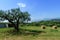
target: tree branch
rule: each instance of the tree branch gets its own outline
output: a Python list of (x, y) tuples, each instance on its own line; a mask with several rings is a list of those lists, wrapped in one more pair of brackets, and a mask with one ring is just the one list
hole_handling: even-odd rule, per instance
[(15, 22), (14, 24), (9, 18), (5, 16), (4, 18), (9, 21), (9, 22), (13, 24), (13, 26), (15, 26)]

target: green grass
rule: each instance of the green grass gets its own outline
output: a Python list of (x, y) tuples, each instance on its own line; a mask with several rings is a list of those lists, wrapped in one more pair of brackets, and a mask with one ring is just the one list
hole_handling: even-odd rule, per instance
[[(16, 35), (17, 34), (13, 34), (13, 32), (9, 31), (15, 29), (13, 28), (0, 28), (0, 40), (60, 40), (60, 28), (56, 29), (57, 30), (50, 28), (52, 27), (46, 27), (46, 29), (41, 29), (40, 27), (34, 26), (23, 26), (25, 27), (20, 27), (20, 29), (24, 30), (22, 32), (24, 33), (20, 34)], [(43, 31), (37, 34), (36, 33), (38, 31)], [(33, 32), (35, 33), (31, 33), (32, 32)]]
[(28, 29), (33, 30), (42, 31), (47, 32), (42, 35), (47, 35), (50, 36), (48, 35), (52, 36), (56, 36), (54, 35), (59, 36), (60, 36), (60, 28), (56, 29), (52, 29), (51, 27), (47, 27), (46, 29), (41, 29), (40, 27), (32, 26), (28, 26), (30, 27), (24, 26), (26, 27), (22, 27), (20, 28), (25, 29), (30, 30)]

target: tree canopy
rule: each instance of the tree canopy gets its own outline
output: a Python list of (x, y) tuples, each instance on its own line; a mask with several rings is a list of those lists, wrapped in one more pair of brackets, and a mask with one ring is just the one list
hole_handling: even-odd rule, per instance
[(30, 14), (27, 12), (23, 12), (19, 9), (21, 8), (13, 8), (15, 9), (11, 9), (6, 11), (0, 10), (0, 18), (6, 20), (7, 20), (12, 24), (13, 24), (14, 27), (17, 32), (19, 29), (20, 28), (18, 28), (20, 23), (24, 23), (26, 20), (27, 22), (30, 21), (31, 17), (30, 19)]

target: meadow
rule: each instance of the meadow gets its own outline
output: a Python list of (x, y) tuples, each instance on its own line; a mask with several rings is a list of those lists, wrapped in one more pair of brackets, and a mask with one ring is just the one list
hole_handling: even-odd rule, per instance
[(46, 27), (46, 29), (41, 29), (41, 27), (37, 26), (22, 26), (24, 27), (20, 27), (20, 31), (22, 31), (18, 33), (18, 34), (13, 32), (12, 30), (15, 28), (0, 28), (0, 40), (60, 40), (60, 28), (58, 27), (57, 29), (53, 29), (50, 27)]

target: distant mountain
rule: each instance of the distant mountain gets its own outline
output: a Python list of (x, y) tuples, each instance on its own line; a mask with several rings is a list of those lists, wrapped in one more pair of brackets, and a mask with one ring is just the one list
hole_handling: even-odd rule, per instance
[(55, 21), (60, 22), (60, 19), (51, 19), (51, 21)]
[(30, 22), (34, 22), (45, 21), (55, 21), (60, 22), (60, 18), (46, 18), (42, 19), (37, 19), (33, 21)]

